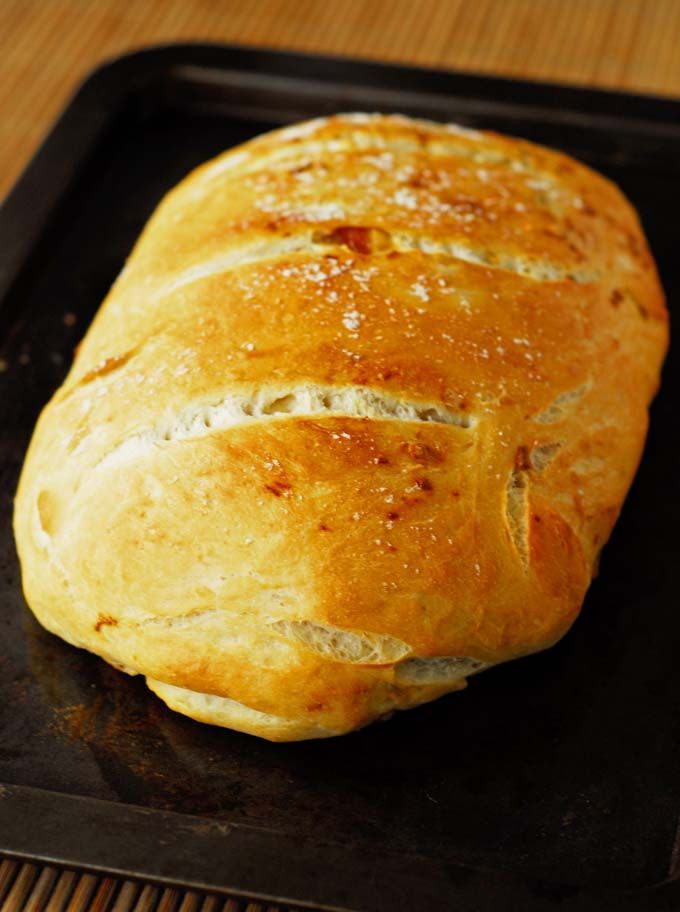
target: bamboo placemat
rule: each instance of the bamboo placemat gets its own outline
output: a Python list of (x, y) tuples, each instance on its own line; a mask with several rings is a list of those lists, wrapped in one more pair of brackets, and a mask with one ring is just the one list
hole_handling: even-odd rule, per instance
[[(6, 194), (62, 107), (85, 76), (103, 60), (149, 44), (193, 40), (249, 44), (616, 89), (680, 96), (680, 0), (391, 0), (138, 0), (0, 0), (0, 199)], [(288, 912), (282, 907), (208, 895), (5, 860), (0, 860), (0, 912), (238, 912)]]
[(298, 912), (289, 907), (198, 893), (177, 888), (166, 888), (103, 876), (81, 874), (48, 866), (43, 867), (0, 859), (0, 912), (92, 912)]

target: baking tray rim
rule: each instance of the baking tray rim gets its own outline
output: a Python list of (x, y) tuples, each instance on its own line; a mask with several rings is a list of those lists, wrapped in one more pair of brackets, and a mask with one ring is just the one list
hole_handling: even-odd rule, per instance
[[(578, 912), (581, 899), (598, 900), (598, 912), (615, 912), (626, 899), (645, 899), (677, 883), (673, 875), (641, 888), (581, 887), (547, 881), (493, 867), (488, 868), (455, 860), (445, 862), (407, 853), (358, 849), (333, 842), (314, 841), (263, 827), (78, 795), (70, 795), (22, 785), (0, 785), (0, 855), (17, 859), (195, 890), (333, 912), (387, 912), (396, 908), (439, 908), (446, 897), (462, 912), (485, 912), (507, 907), (539, 912), (559, 906), (560, 912)], [(501, 893), (508, 904), (501, 906), (487, 899), (490, 890), (493, 897)], [(343, 887), (348, 869), (352, 872), (352, 895)], [(302, 900), (295, 890), (316, 895)], [(24, 825), (27, 817), (34, 822), (28, 833)], [(111, 862), (111, 852), (117, 852), (117, 861)]]

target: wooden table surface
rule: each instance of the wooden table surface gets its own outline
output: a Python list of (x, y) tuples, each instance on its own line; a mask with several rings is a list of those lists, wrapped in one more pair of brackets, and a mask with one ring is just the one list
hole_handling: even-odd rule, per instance
[[(239, 43), (350, 56), (680, 97), (680, 0), (391, 0), (88, 0), (0, 0), (0, 199), (6, 194), (75, 88), (93, 67), (106, 59), (149, 44), (196, 40)], [(0, 912), (86, 912), (199, 912), (274, 912), (271, 906), (180, 891), (0, 860)]]

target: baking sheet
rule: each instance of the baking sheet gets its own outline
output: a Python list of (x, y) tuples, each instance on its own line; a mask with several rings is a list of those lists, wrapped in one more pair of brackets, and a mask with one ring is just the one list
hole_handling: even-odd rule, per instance
[(513, 891), (529, 907), (605, 908), (609, 891), (627, 890), (651, 903), (649, 888), (677, 874), (673, 853), (680, 799), (680, 676), (675, 658), (680, 637), (677, 576), (678, 426), (672, 410), (678, 390), (677, 364), (670, 354), (642, 466), (576, 627), (549, 652), (491, 670), (473, 680), (468, 690), (341, 739), (280, 746), (195, 723), (170, 712), (136, 680), (44, 633), (24, 607), (10, 525), (16, 479), (35, 418), (67, 370), (73, 351), (159, 197), (195, 164), (272, 126), (337, 110), (394, 110), (510, 132), (566, 149), (618, 181), (640, 210), (671, 304), (680, 284), (675, 225), (680, 186), (680, 103), (234, 48), (173, 47), (133, 55), (92, 76), (0, 212), (0, 368), (2, 528), (0, 532), (0, 784), (0, 851), (336, 908), (379, 910), (453, 902), (460, 909), (493, 909)]

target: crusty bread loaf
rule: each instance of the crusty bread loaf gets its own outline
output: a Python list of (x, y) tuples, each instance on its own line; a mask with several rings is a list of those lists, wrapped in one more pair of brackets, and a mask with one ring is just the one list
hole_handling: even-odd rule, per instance
[(562, 154), (498, 135), (396, 117), (344, 115), (266, 134), (198, 169), (163, 199), (83, 341), (68, 378), (41, 415), (27, 456), (16, 502), (15, 525), (27, 600), (44, 627), (130, 673), (140, 673), (170, 707), (195, 718), (281, 741), (335, 735), (465, 686), (466, 676), (553, 644), (572, 624), (638, 464), (667, 339), (667, 316), (658, 278), (635, 213), (614, 184)]

